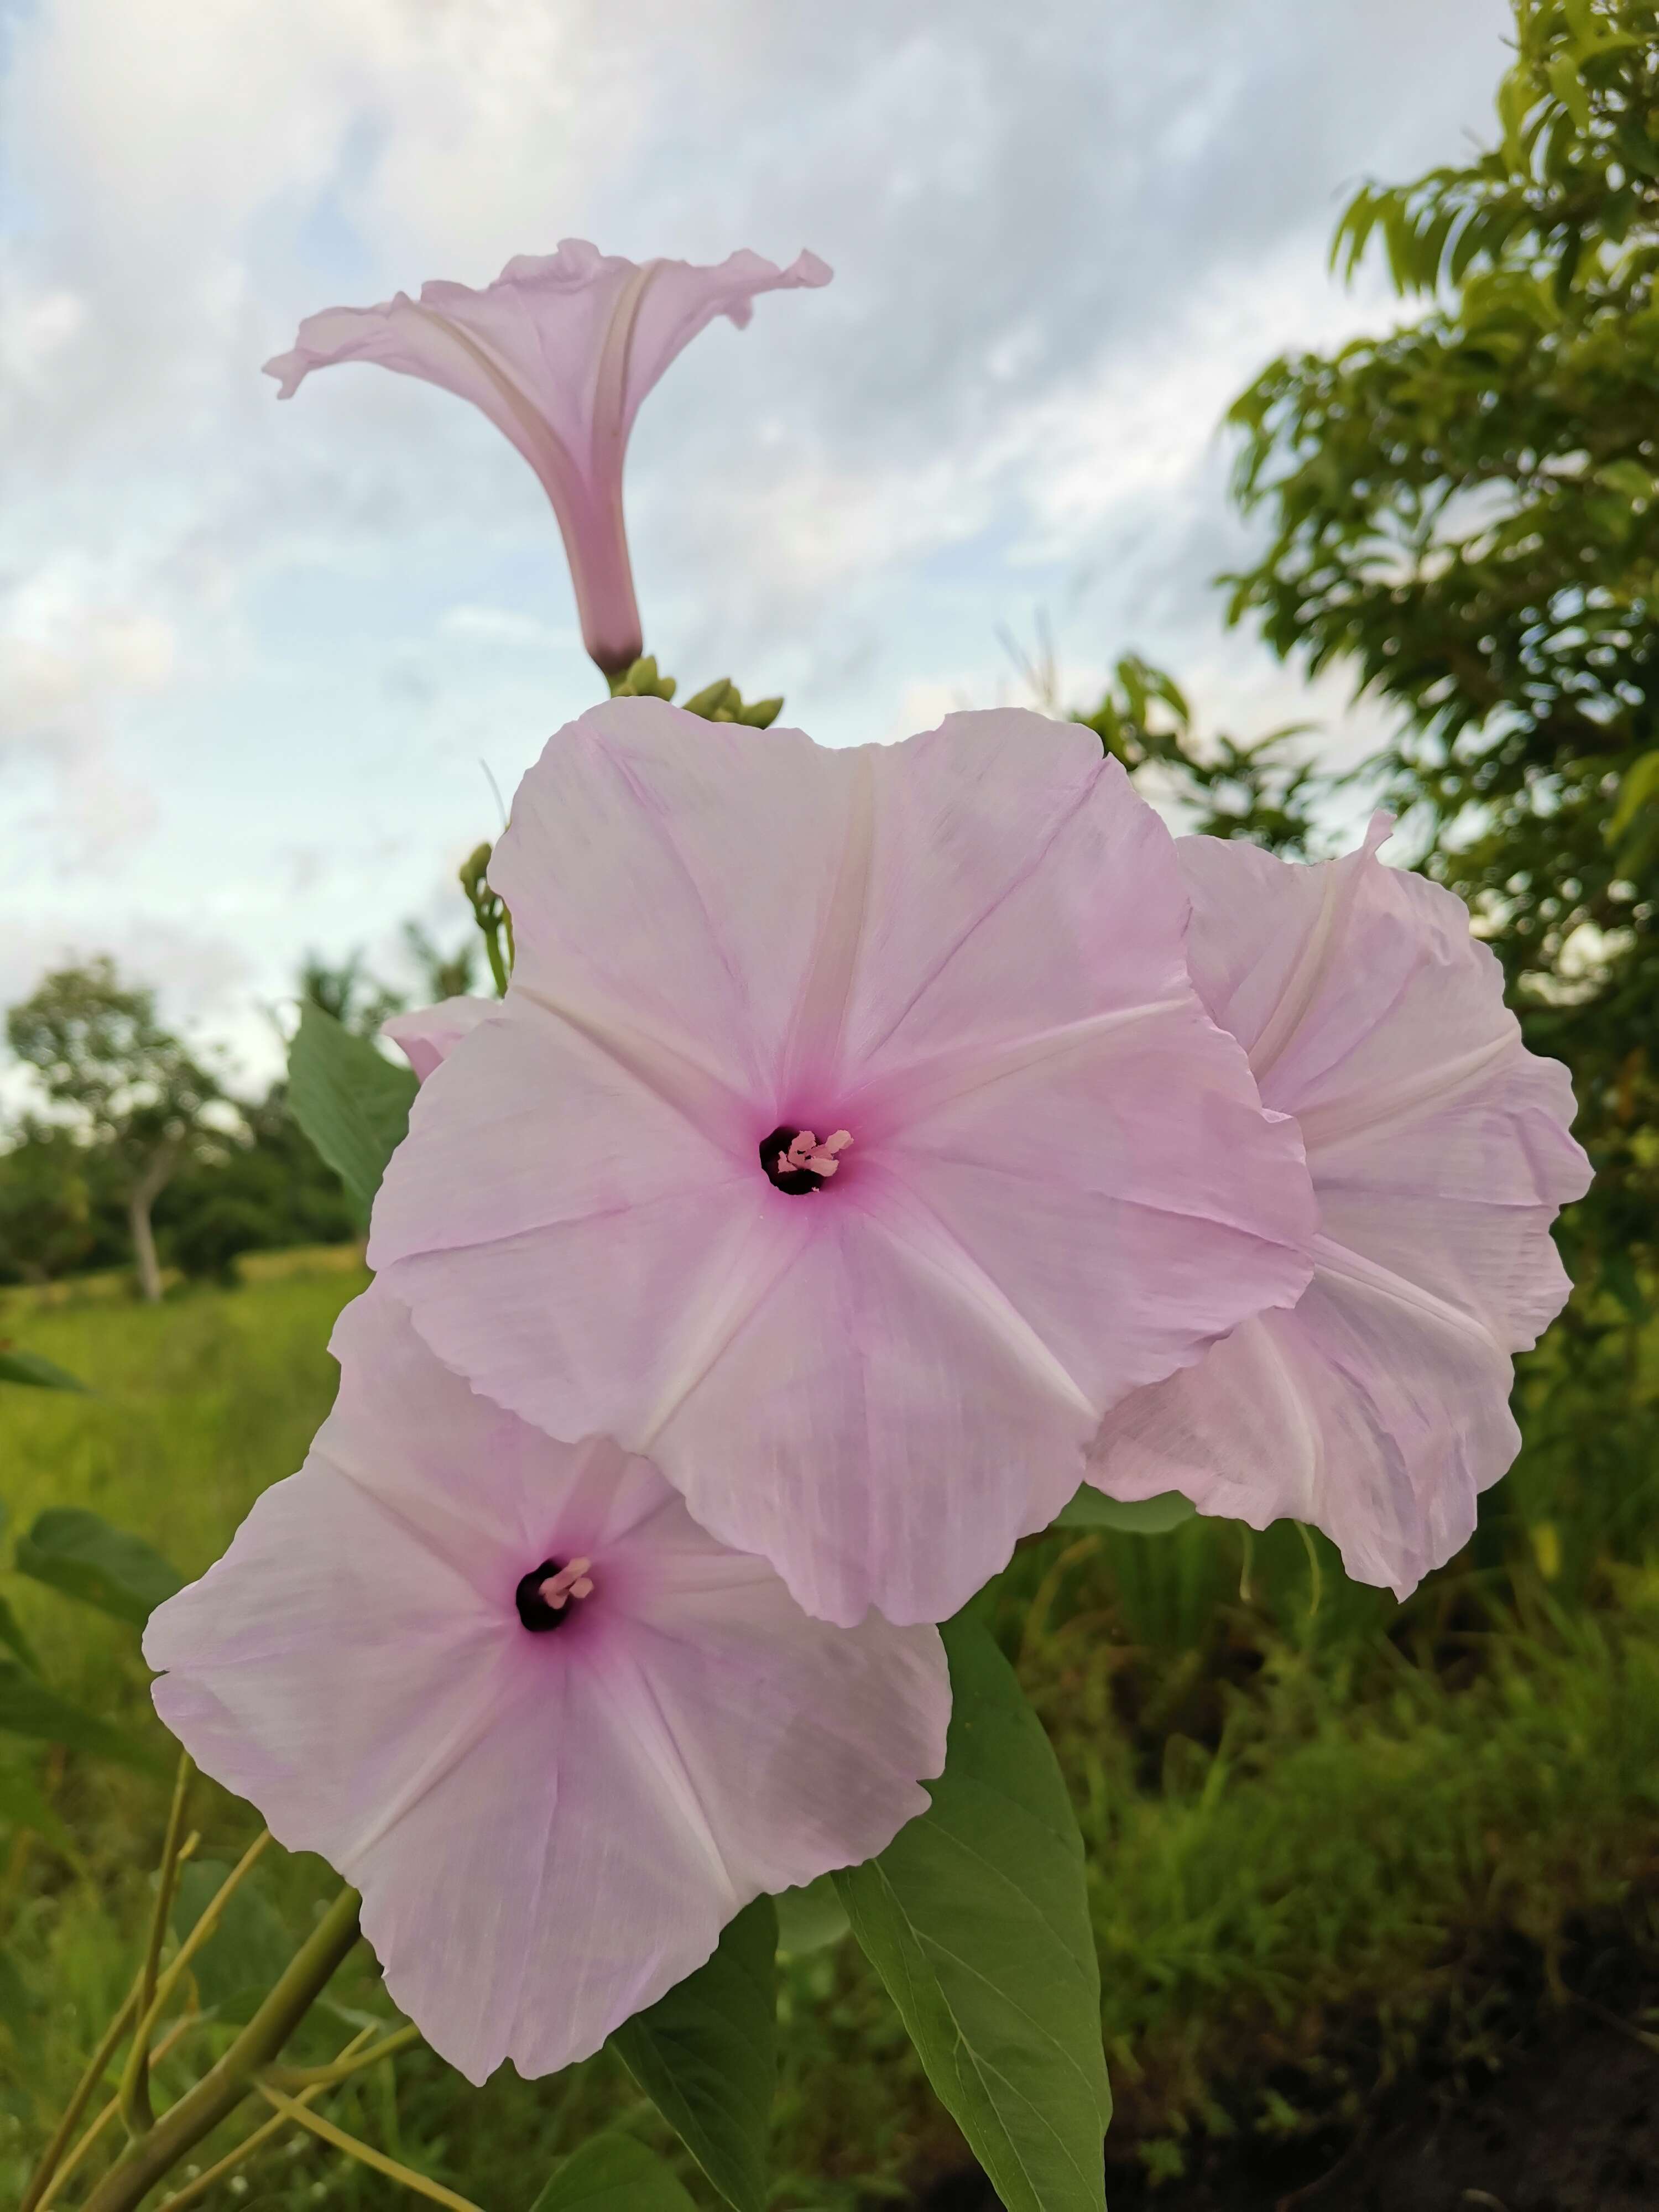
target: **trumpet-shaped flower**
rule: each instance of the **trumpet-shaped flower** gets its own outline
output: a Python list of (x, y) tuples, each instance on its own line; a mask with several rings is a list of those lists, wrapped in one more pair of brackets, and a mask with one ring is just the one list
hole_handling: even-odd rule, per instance
[(656, 1462), (714, 1534), (769, 1559), (807, 1610), (851, 1625), (872, 1604), (900, 1622), (947, 1617), (1073, 1494), (1103, 1412), (1135, 1386), (1164, 1376), (1264, 1304), (1293, 1303), (1308, 1279), (1312, 1199), (1295, 1128), (1262, 1110), (1242, 1052), (1203, 1012), (1183, 964), (1188, 904), (1168, 833), (1088, 731), (1014, 711), (963, 714), (899, 745), (823, 750), (801, 732), (708, 725), (654, 700), (616, 700), (556, 735), (520, 787), (490, 876), (513, 914), (518, 959), (508, 995), (426, 1079), (376, 1204), (370, 1256), (435, 1352), (483, 1392), (556, 1437), (606, 1433)]
[(815, 255), (804, 252), (785, 270), (745, 250), (712, 267), (658, 258), (639, 265), (580, 240), (564, 240), (552, 257), (517, 257), (482, 291), (449, 282), (427, 282), (416, 302), (403, 293), (374, 307), (327, 309), (303, 321), (294, 349), (264, 365), (288, 398), (312, 370), (344, 361), (370, 361), (439, 386), (477, 404), (531, 464), (553, 505), (569, 561), (584, 641), (592, 658), (608, 674), (625, 669), (641, 652), (641, 629), (623, 517), (622, 483), (627, 440), (640, 404), (680, 350), (718, 314), (746, 325), (756, 295), (772, 289), (825, 284), (832, 273)]
[(1200, 1509), (1262, 1527), (1281, 1516), (1312, 1522), (1338, 1543), (1351, 1576), (1406, 1593), (1469, 1538), (1479, 1493), (1504, 1473), (1519, 1443), (1508, 1404), (1513, 1352), (1531, 1346), (1562, 1304), (1569, 1287), (1549, 1230), (1556, 1211), (1588, 1188), (1588, 1161), (1568, 1132), (1575, 1105), (1566, 1070), (1524, 1049), (1494, 956), (1472, 938), (1462, 902), (1415, 874), (1384, 867), (1375, 852), (1393, 825), (1378, 816), (1361, 852), (1316, 866), (1287, 864), (1243, 843), (1187, 837), (1176, 848), (1194, 905), (1188, 955), (1195, 983), (1215, 1018), (1246, 1047), (1265, 1102), (1300, 1125), (1320, 1213), (1315, 1275), (1296, 1309), (1250, 1319), (1192, 1368), (1126, 1401), (1107, 1421), (1091, 1454), (1091, 1480), (1127, 1500), (1177, 1489)]
[(337, 1324), (341, 1394), (301, 1472), (261, 1497), (222, 1561), (152, 1614), (144, 1637), (157, 1710), (204, 1770), (257, 1805), (285, 1846), (321, 1853), (362, 1893), (362, 1924), (392, 1996), (436, 2050), (476, 2083), (508, 2057), (528, 2076), (580, 2059), (709, 1956), (723, 1924), (748, 1901), (872, 1855), (927, 1802), (919, 1780), (941, 1771), (951, 1692), (938, 1634), (879, 1621), (842, 1632), (805, 1615), (766, 1565), (709, 1539), (656, 1470), (602, 1439), (561, 1445), (475, 1395), (431, 1356), (393, 1299), (372, 1290)]

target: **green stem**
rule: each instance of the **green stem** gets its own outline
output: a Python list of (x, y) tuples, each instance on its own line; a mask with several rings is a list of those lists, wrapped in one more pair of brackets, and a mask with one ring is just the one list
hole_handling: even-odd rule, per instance
[(330, 2064), (307, 2068), (282, 2067), (268, 2069), (263, 2080), (288, 2094), (307, 2087), (332, 2086), (415, 2045), (420, 2039), (420, 2030), (411, 2023), (394, 2032), (368, 2049), (345, 2053)]
[(404, 2186), (449, 2209), (449, 2212), (482, 2212), (481, 2207), (366, 2144), (319, 2114), (307, 2111), (302, 2105), (262, 2082), (259, 2091), (281, 2115), (295, 2122), (325, 2142), (374, 2170), (402, 2183)]
[(343, 1889), (241, 2033), (207, 2075), (162, 2114), (148, 2133), (131, 2144), (87, 2199), (82, 2212), (134, 2212), (151, 2188), (254, 2090), (258, 2071), (276, 2058), (306, 2013), (358, 1939), (360, 1899), (353, 1890)]
[(140, 1975), (137, 2014), (139, 2023), (121, 2079), (119, 2098), (121, 2114), (131, 2135), (141, 2134), (152, 2124), (153, 2114), (149, 2088), (151, 2010), (155, 1996), (157, 1973), (181, 1856), (185, 1816), (194, 1766), (188, 1752), (182, 1752), (164, 1839), (151, 1923)]

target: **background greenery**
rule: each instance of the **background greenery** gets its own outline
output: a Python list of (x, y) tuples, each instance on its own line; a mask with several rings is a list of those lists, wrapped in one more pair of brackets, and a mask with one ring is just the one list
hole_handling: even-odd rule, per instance
[[(1659, 10), (1629, 0), (1516, 0), (1517, 63), (1500, 91), (1493, 145), (1458, 169), (1359, 193), (1337, 230), (1338, 264), (1382, 254), (1407, 303), (1401, 326), (1333, 355), (1273, 363), (1236, 406), (1240, 498), (1265, 525), (1261, 561), (1231, 581), (1231, 613), (1304, 666), (1343, 665), (1394, 710), (1393, 739), (1356, 774), (1337, 778), (1296, 732), (1248, 744), (1196, 729), (1177, 684), (1128, 656), (1103, 699), (1073, 711), (1193, 826), (1316, 855), (1379, 799), (1399, 810), (1406, 854), (1462, 895), (1505, 967), (1530, 1042), (1571, 1066), (1598, 1183), (1561, 1232), (1577, 1286), (1570, 1309), (1516, 1381), (1525, 1447), (1468, 1550), (1405, 1604), (1347, 1583), (1322, 1539), (1195, 1521), (1160, 1537), (1067, 1531), (1027, 1543), (999, 1583), (994, 1625), (1054, 1743), (1085, 1827), (1116, 2108), (1112, 2155), (1146, 2181), (1172, 2180), (1218, 2142), (1270, 2144), (1351, 2130), (1394, 2077), (1430, 2066), (1454, 2095), (1513, 2043), (1516, 2008), (1564, 2019), (1578, 2002), (1582, 1930), (1596, 1926), (1659, 1971), (1659, 1345), (1654, 1325), (1659, 775), (1652, 619), (1659, 510)], [(0, 1332), (95, 1384), (94, 1399), (8, 1389), (0, 1401), (0, 1491), (21, 1528), (46, 1505), (89, 1505), (196, 1572), (218, 1553), (258, 1489), (296, 1467), (332, 1392), (327, 1327), (361, 1280), (349, 1201), (291, 1124), (280, 1090), (261, 1102), (204, 1103), (155, 1215), (161, 1259), (186, 1280), (155, 1309), (131, 1303), (118, 1134), (69, 1109), (21, 1125), (0, 1164), (0, 1261), (14, 1288)], [(143, 1776), (0, 1736), (0, 2198), (15, 2185), (132, 1971), (165, 1792)], [(824, 2206), (899, 2191), (960, 2157), (884, 1994), (845, 1942), (789, 1960), (775, 2153), (782, 2201)], [(608, 2113), (665, 2148), (664, 2130), (611, 2057), (549, 2084), (500, 2079), (479, 2094), (417, 2051), (336, 2093), (337, 2118), (485, 2205), (508, 2204)], [(53, 1686), (159, 1746), (132, 1633), (7, 1577), (4, 1590)], [(377, 2205), (387, 2186), (307, 2142), (283, 2141), (247, 2172), (249, 2203)], [(249, 1971), (305, 1927), (325, 1870), (272, 1854), (226, 1943)], [(310, 969), (301, 994), (365, 1031), (386, 1011), (359, 965)], [(246, 1808), (204, 1794), (203, 1856), (228, 1860), (252, 1831)], [(347, 2013), (384, 2004), (362, 1958), (338, 1992)], [(431, 995), (472, 980), (425, 949)]]

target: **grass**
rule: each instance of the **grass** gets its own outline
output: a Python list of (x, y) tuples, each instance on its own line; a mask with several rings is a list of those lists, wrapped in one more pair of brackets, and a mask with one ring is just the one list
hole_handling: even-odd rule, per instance
[[(1646, 1559), (1656, 1469), (1625, 1463), (1611, 1492), (1583, 1455), (1523, 1467), (1474, 1556), (1434, 1579), (1407, 1607), (1344, 1583), (1329, 1549), (1286, 1528), (1255, 1540), (1231, 1524), (1192, 1523), (1164, 1538), (1050, 1536), (1024, 1547), (1001, 1583), (997, 1626), (1055, 1743), (1085, 1828), (1121, 2143), (1154, 2172), (1176, 2172), (1196, 2142), (1235, 2131), (1291, 2132), (1351, 2112), (1450, 2017), (1463, 2051), (1479, 2056), (1490, 1945), (1522, 1938), (1553, 1967), (1576, 1916), (1619, 1911), (1640, 1922), (1659, 1869), (1659, 1571)], [(362, 1279), (351, 1254), (294, 1257), (242, 1291), (197, 1291), (151, 1310), (104, 1297), (50, 1304), (14, 1296), (0, 1328), (90, 1382), (89, 1401), (13, 1389), (0, 1396), (0, 1492), (20, 1525), (48, 1504), (83, 1504), (148, 1537), (190, 1573), (216, 1557), (258, 1491), (297, 1466), (332, 1393), (327, 1329)], [(8, 2203), (133, 1967), (167, 1793), (143, 1778), (75, 1759), (45, 1770), (67, 1837), (0, 1850), (9, 1956), (35, 2001), (0, 2072), (0, 2201)], [(959, 2154), (880, 1990), (847, 1943), (787, 1964), (781, 1998), (788, 2025), (775, 2134), (781, 2203), (836, 2208), (887, 2194)], [(331, 2096), (331, 2117), (495, 2212), (529, 2204), (553, 2161), (609, 2117), (665, 2145), (661, 2127), (609, 2056), (550, 2083), (501, 2076), (477, 2094), (425, 2051), (414, 2051)], [(56, 1687), (161, 1743), (132, 1634), (9, 1575), (3, 1586)], [(282, 2139), (210, 2203), (277, 2208), (385, 2206), (389, 2185), (308, 2141)], [(272, 1852), (225, 1956), (257, 1955), (273, 1921), (296, 1937), (330, 1886), (326, 1869)], [(323, 2056), (384, 1999), (361, 1953), (301, 2052)], [(201, 1856), (228, 1861), (254, 1830), (246, 1808), (204, 1790)], [(223, 2031), (205, 2026), (161, 2071), (162, 2094), (179, 2089)]]

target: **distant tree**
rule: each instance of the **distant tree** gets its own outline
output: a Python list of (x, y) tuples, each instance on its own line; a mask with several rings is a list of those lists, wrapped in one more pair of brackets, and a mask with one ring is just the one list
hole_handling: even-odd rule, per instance
[(1187, 699), (1170, 677), (1132, 654), (1120, 660), (1106, 692), (1092, 711), (1073, 710), (1071, 718), (1097, 732), (1107, 753), (1121, 763), (1148, 796), (1175, 803), (1186, 830), (1208, 836), (1244, 837), (1285, 857), (1307, 858), (1319, 843), (1319, 801), (1333, 783), (1298, 750), (1303, 726), (1288, 726), (1243, 744), (1222, 733), (1202, 739), (1195, 731)]
[(1233, 617), (1255, 617), (1272, 647), (1314, 671), (1339, 663), (1398, 714), (1398, 733), (1376, 765), (1388, 799), (1415, 824), (1426, 871), (1462, 894), (1508, 971), (1530, 1042), (1571, 1066), (1598, 1182), (1569, 1228), (1580, 1275), (1596, 1273), (1637, 1311), (1655, 1260), (1659, 1180), (1659, 9), (1649, 0), (1516, 0), (1516, 61), (1498, 90), (1497, 143), (1470, 161), (1396, 187), (1366, 185), (1340, 218), (1333, 253), (1349, 270), (1380, 246), (1397, 290), (1433, 300), (1422, 319), (1334, 352), (1275, 361), (1237, 404), (1239, 496), (1273, 526), (1265, 556), (1234, 581)]
[(162, 1284), (151, 1221), (155, 1200), (179, 1168), (218, 1087), (181, 1042), (160, 1024), (150, 990), (122, 983), (112, 959), (103, 957), (50, 973), (30, 998), (9, 1011), (6, 1032), (15, 1054), (35, 1071), (46, 1097), (84, 1143), (106, 1153), (118, 1178), (141, 1294), (148, 1300), (160, 1299)]
[(301, 963), (298, 981), (298, 996), (312, 1002), (356, 1034), (373, 1036), (389, 1017), (403, 1009), (404, 997), (380, 983), (368, 970), (364, 954), (359, 948), (332, 965), (318, 952), (307, 952)]
[(432, 1003), (473, 992), (477, 976), (477, 946), (464, 941), (454, 951), (446, 954), (421, 924), (411, 921), (404, 925), (404, 936), (408, 952), (417, 970), (425, 995)]
[(0, 1269), (27, 1283), (46, 1283), (82, 1262), (95, 1247), (97, 1234), (87, 1143), (72, 1131), (27, 1115), (21, 1119), (0, 1156)]

